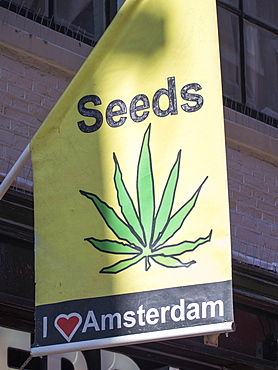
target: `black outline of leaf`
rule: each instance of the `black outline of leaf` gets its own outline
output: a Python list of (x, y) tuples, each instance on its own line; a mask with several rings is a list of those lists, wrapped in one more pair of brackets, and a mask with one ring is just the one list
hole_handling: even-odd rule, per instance
[(153, 240), (159, 239), (166, 225), (169, 220), (171, 212), (173, 207), (175, 194), (179, 177), (180, 164), (181, 156), (181, 150), (179, 150), (176, 160), (172, 168), (168, 178), (165, 186), (160, 204), (155, 218)]
[[(135, 231), (128, 226), (116, 213), (113, 208), (103, 201), (95, 194), (87, 192), (80, 190), (80, 193), (85, 196), (92, 201), (98, 210), (107, 225), (114, 233), (119, 239), (124, 240), (139, 247), (138, 242), (140, 245), (140, 237), (134, 232)], [(116, 222), (120, 225), (129, 236), (124, 235), (120, 233), (119, 234), (119, 230), (118, 226), (112, 225), (111, 220), (109, 223), (109, 218), (105, 213), (105, 212), (109, 212), (110, 214)], [(101, 210), (100, 205), (106, 210)]]
[(137, 169), (137, 193), (139, 216), (144, 232), (146, 244), (148, 248), (152, 239), (154, 218), (155, 207), (154, 184), (153, 176), (151, 155), (149, 143), (150, 137), (151, 125), (149, 125), (144, 135), (139, 158)]
[(121, 208), (121, 211), (127, 223), (134, 231), (134, 232), (140, 239), (141, 244), (144, 244), (144, 235), (143, 228), (135, 208), (134, 204), (126, 187), (123, 181), (122, 173), (115, 153), (113, 153), (113, 157), (115, 165), (114, 179), (115, 187), (117, 191), (117, 195), (118, 203)]
[[(98, 250), (105, 253), (114, 254), (135, 254), (142, 253), (142, 248), (141, 248), (134, 246), (129, 245), (131, 244), (126, 244), (116, 241), (107, 239), (101, 240), (91, 237), (83, 240), (90, 242), (90, 243)], [(114, 245), (116, 249), (118, 247), (123, 248), (121, 252), (113, 250), (115, 248), (109, 245)], [(102, 247), (98, 244), (103, 244), (103, 247)], [(106, 247), (109, 246), (109, 248)]]
[[(129, 259), (121, 260), (114, 264), (110, 266), (102, 268), (99, 272), (102, 273), (108, 273), (115, 274), (125, 270), (126, 269), (135, 264), (136, 264), (142, 260), (145, 257), (140, 255), (142, 254), (135, 256)], [(122, 268), (117, 271), (108, 271), (117, 266), (124, 264), (124, 262), (128, 262), (128, 261), (132, 262), (130, 263), (126, 266)], [(135, 262), (133, 261), (136, 260)], [(104, 271), (105, 269), (106, 271)], [(141, 258), (138, 258), (139, 257)]]
[[(153, 250), (157, 250), (160, 246), (165, 244), (169, 239), (173, 237), (182, 226), (185, 220), (191, 212), (195, 206), (196, 203), (200, 192), (203, 185), (208, 178), (207, 176), (205, 179), (188, 202), (185, 203), (168, 221), (163, 231), (160, 236), (160, 238), (156, 240), (153, 244)], [(179, 226), (175, 226), (174, 231), (172, 226), (176, 221)], [(186, 213), (183, 215), (184, 211)], [(189, 209), (187, 210), (188, 205)]]
[[(151, 260), (167, 268), (188, 267), (197, 261), (193, 260), (187, 263), (184, 263), (174, 256), (195, 250), (197, 247), (210, 241), (212, 234), (212, 229), (206, 238), (199, 238), (195, 241), (184, 241), (178, 244), (165, 246), (166, 242), (175, 235), (177, 231), (181, 228), (185, 220), (195, 206), (201, 189), (208, 177), (205, 179), (190, 199), (172, 216), (170, 216), (173, 206), (176, 189), (179, 177), (181, 154), (181, 149), (178, 153), (177, 158), (171, 170), (166, 183), (157, 213), (155, 214), (155, 193), (150, 146), (150, 139), (151, 123), (144, 134), (137, 167), (137, 179), (136, 184), (139, 216), (133, 202), (123, 181), (121, 170), (115, 153), (113, 153), (113, 157), (115, 165), (114, 180), (114, 184), (117, 192), (118, 203), (126, 223), (119, 217), (113, 208), (103, 201), (95, 194), (80, 190), (80, 193), (92, 201), (107, 225), (119, 239), (126, 240), (129, 244), (125, 244), (120, 242), (107, 239), (101, 240), (92, 237), (84, 239), (90, 242), (95, 248), (104, 253), (117, 254), (136, 254), (132, 258), (121, 260), (110, 266), (102, 269), (99, 273), (117, 273), (122, 271), (144, 259), (146, 272), (151, 266)], [(137, 224), (135, 227), (130, 222), (134, 217)], [(148, 225), (148, 220), (151, 221), (146, 234), (145, 226)], [(149, 194), (145, 197), (146, 188), (149, 189)], [(113, 245), (116, 245), (116, 251), (113, 251)], [(159, 226), (157, 222), (160, 218), (164, 221), (159, 221)], [(163, 252), (168, 251), (166, 256)], [(156, 240), (152, 243), (155, 236)], [(166, 215), (161, 216), (164, 212)], [(119, 248), (117, 253), (117, 245)], [(169, 261), (168, 265), (165, 261)]]
[[(167, 256), (159, 255), (157, 256), (151, 256), (152, 259), (158, 264), (165, 267), (170, 268), (174, 268), (187, 267), (191, 266), (191, 265), (196, 263), (195, 259), (189, 262), (184, 263), (177, 258), (172, 256)], [(167, 260), (174, 260), (178, 262), (180, 264), (176, 266), (172, 266), (165, 264), (167, 263), (162, 263), (161, 261), (157, 261), (160, 259)]]
[[(177, 256), (185, 253), (188, 252), (194, 251), (197, 247), (211, 241), (212, 234), (212, 230), (211, 230), (207, 237), (202, 237), (198, 238), (196, 241), (184, 241), (174, 245), (164, 246), (155, 250), (156, 253), (166, 256)], [(184, 244), (184, 247), (181, 252), (175, 252), (175, 250), (176, 250), (183, 247)], [(171, 251), (171, 254), (165, 254), (165, 250), (166, 252), (168, 249), (170, 253)], [(154, 255), (156, 254), (155, 252)]]

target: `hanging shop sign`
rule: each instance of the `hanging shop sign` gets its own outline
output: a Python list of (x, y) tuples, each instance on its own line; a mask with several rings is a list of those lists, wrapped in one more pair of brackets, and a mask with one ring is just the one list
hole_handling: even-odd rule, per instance
[(33, 355), (80, 350), (230, 331), (233, 323), (229, 216), (218, 41), (217, 35), (216, 5), (214, 0), (173, 0), (170, 7), (167, 0), (128, 0), (124, 5), (31, 142), (31, 150), (34, 173), (36, 253), (36, 317), (35, 342), (32, 349)]

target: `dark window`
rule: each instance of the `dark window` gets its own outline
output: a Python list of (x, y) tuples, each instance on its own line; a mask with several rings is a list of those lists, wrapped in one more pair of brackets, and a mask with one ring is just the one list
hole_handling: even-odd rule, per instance
[(278, 118), (278, 5), (278, 0), (218, 0), (218, 15), (221, 59), (223, 91), (225, 105), (244, 113), (271, 125), (277, 128)]
[(89, 45), (93, 45), (97, 42), (101, 35), (116, 13), (116, 11), (123, 1), (119, 0), (71, 0), (0, 0), (0, 6), (52, 29), (65, 34)]
[(223, 87), (224, 93), (232, 99), (239, 102), (242, 100), (241, 86), (240, 69), (240, 41), (238, 24), (238, 20), (236, 15), (222, 8), (219, 8), (218, 12), (220, 36), (221, 48), (222, 76), (223, 74)]
[(238, 8), (239, 4), (239, 1), (241, 0), (222, 0), (222, 2), (236, 7)]
[(245, 0), (243, 4), (243, 9), (246, 14), (265, 23), (265, 24), (274, 27), (277, 31), (278, 23), (278, 4), (277, 0)]

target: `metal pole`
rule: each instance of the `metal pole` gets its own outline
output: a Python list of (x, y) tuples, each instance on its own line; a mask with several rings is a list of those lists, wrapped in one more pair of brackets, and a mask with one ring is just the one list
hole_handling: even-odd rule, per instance
[(32, 359), (33, 357), (31, 354), (22, 365), (19, 369), (20, 370), (24, 370), (24, 369)]
[(20, 171), (29, 159), (31, 154), (30, 153), (30, 148), (29, 143), (18, 159), (15, 163), (10, 171), (6, 176), (0, 185), (0, 200), (1, 200), (15, 179)]

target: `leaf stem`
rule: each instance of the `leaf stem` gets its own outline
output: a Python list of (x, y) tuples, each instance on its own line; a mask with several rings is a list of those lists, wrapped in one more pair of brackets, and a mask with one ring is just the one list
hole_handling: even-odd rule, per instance
[(145, 271), (148, 271), (151, 266), (149, 258), (149, 256), (146, 256), (145, 259)]

